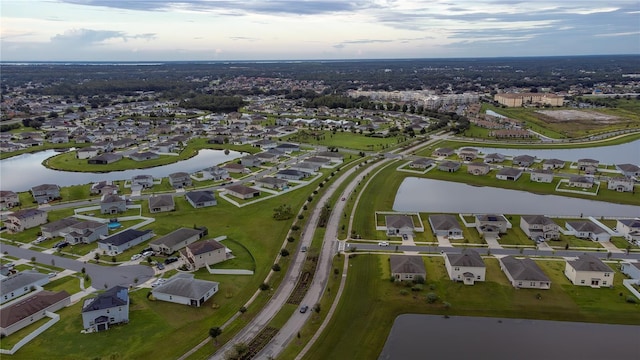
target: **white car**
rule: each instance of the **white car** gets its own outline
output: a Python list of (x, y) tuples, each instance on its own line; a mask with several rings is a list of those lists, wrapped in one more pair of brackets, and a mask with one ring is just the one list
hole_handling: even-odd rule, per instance
[(385, 241), (380, 242), (378, 244), (379, 246), (383, 246), (384, 247), (389, 246), (389, 243)]
[(152, 251), (146, 251), (143, 253), (142, 254), (143, 257), (147, 257), (155, 255), (156, 254)]
[(134, 261), (139, 259), (143, 257), (142, 256), (141, 254), (135, 254), (131, 257), (131, 261)]

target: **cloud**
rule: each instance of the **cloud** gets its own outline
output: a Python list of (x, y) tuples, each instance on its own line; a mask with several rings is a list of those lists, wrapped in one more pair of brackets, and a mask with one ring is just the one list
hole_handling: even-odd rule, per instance
[(121, 31), (83, 29), (74, 29), (65, 31), (63, 34), (57, 34), (50, 39), (53, 44), (60, 43), (72, 43), (78, 45), (87, 45), (100, 44), (112, 39), (121, 39), (126, 42), (130, 39), (144, 39), (149, 40), (154, 39), (156, 35), (152, 33), (130, 35)]
[(241, 15), (237, 12), (248, 14), (286, 14), (309, 15), (342, 12), (350, 12), (376, 6), (369, 1), (315, 0), (226, 0), (219, 1), (201, 0), (138, 0), (134, 1), (112, 0), (58, 0), (61, 2), (79, 5), (114, 8), (138, 11), (168, 11), (177, 10), (197, 12), (222, 12), (226, 15)]

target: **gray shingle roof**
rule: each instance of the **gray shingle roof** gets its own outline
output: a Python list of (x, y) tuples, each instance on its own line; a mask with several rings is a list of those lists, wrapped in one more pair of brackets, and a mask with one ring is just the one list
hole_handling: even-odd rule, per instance
[(41, 291), (9, 306), (3, 307), (0, 311), (0, 327), (5, 328), (39, 312), (57, 303), (70, 296), (66, 291), (55, 292), (49, 291)]
[(451, 265), (453, 266), (474, 267), (486, 267), (481, 257), (477, 251), (468, 248), (464, 248), (460, 254), (447, 253), (447, 256)]
[(213, 288), (218, 286), (217, 282), (202, 280), (193, 278), (193, 274), (177, 274), (170, 278), (169, 280), (155, 288), (152, 292), (185, 297), (192, 299), (200, 299), (204, 297), (208, 291), (209, 291)]
[(519, 281), (545, 281), (549, 282), (551, 280), (546, 275), (534, 261), (528, 258), (518, 259), (512, 256), (507, 256), (500, 259), (500, 261), (504, 266), (514, 280)]
[(438, 215), (430, 215), (429, 218), (430, 221), (433, 226), (434, 230), (450, 230), (454, 229), (461, 230), (461, 228), (455, 216), (448, 214), (442, 214)]
[(127, 305), (129, 297), (127, 288), (120, 286), (116, 286), (109, 289), (95, 297), (94, 298), (85, 300), (83, 307), (82, 312), (86, 312), (107, 309)]
[(147, 230), (141, 231), (133, 229), (128, 229), (124, 231), (113, 235), (109, 237), (104, 239), (98, 240), (99, 243), (110, 244), (114, 246), (118, 246), (129, 242), (151, 232), (151, 230)]
[(582, 232), (591, 232), (595, 234), (606, 233), (606, 231), (599, 226), (594, 223), (590, 221), (570, 221), (565, 223), (570, 226), (577, 231)]
[(208, 240), (204, 241), (200, 241), (187, 245), (187, 247), (191, 251), (193, 255), (197, 255), (210, 252), (219, 249), (224, 248), (224, 246), (215, 240)]
[(599, 259), (594, 256), (590, 254), (584, 254), (579, 256), (576, 260), (566, 262), (571, 266), (577, 271), (588, 271), (609, 272), (613, 272), (613, 270)]
[(17, 289), (19, 289), (32, 284), (43, 279), (48, 278), (48, 275), (35, 271), (30, 270), (26, 270), (10, 276), (6, 278), (1, 280), (0, 285), (0, 294), (7, 294), (12, 292)]
[(387, 215), (386, 217), (385, 215), (385, 220), (387, 227), (400, 228), (404, 227), (408, 227), (412, 228), (414, 227), (413, 220), (411, 216), (403, 215)]
[(169, 206), (175, 206), (174, 202), (173, 197), (172, 195), (156, 195), (158, 196), (153, 196), (149, 197), (149, 207), (151, 208)]
[(214, 201), (216, 200), (213, 191), (190, 191), (192, 192), (188, 192), (185, 196), (191, 200), (192, 202), (197, 203)]
[(395, 255), (391, 255), (390, 258), (391, 273), (407, 273), (420, 274), (424, 275), (426, 273), (426, 269), (423, 260), (421, 256), (413, 256)]
[(200, 235), (203, 231), (203, 230), (188, 228), (181, 228), (174, 231), (164, 236), (152, 241), (151, 244), (164, 245), (168, 247), (172, 247), (177, 244), (195, 235)]

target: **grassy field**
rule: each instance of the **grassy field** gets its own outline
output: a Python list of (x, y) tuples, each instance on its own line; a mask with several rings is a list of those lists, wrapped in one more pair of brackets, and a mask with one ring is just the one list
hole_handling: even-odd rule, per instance
[(392, 147), (405, 141), (406, 137), (402, 135), (395, 137), (382, 138), (374, 137), (370, 137), (360, 134), (356, 134), (349, 132), (339, 132), (333, 133), (332, 131), (324, 130), (313, 131), (317, 136), (312, 135), (310, 131), (306, 131), (302, 130), (297, 133), (287, 136), (284, 140), (311, 144), (315, 145), (332, 146), (357, 150), (370, 151), (378, 151)]
[[(422, 291), (414, 292), (403, 285), (389, 282), (388, 256), (358, 255), (351, 259), (345, 292), (341, 298), (337, 311), (329, 325), (304, 359), (375, 359), (379, 355), (394, 320), (400, 314), (413, 313), (520, 318), (626, 324), (640, 324), (640, 304), (625, 303), (625, 297), (631, 293), (621, 285), (622, 276), (617, 272), (613, 288), (594, 289), (574, 286), (563, 276), (564, 261), (537, 261), (552, 281), (551, 290), (515, 289), (508, 283), (505, 275), (500, 270), (496, 259), (486, 259), (487, 269), (487, 281), (473, 286), (468, 286), (450, 281), (447, 277), (442, 257), (426, 257), (427, 283)], [(439, 300), (432, 304), (425, 302), (425, 295), (430, 292), (436, 293)]]
[(157, 159), (142, 161), (135, 161), (128, 158), (124, 158), (113, 163), (104, 165), (96, 164), (88, 164), (87, 159), (77, 159), (75, 152), (69, 152), (58, 155), (48, 159), (43, 164), (50, 168), (59, 170), (81, 172), (105, 172), (135, 169), (144, 169), (173, 163), (190, 158), (198, 154), (199, 150), (204, 149), (233, 150), (242, 152), (255, 153), (260, 149), (249, 145), (215, 144), (208, 144), (206, 139), (199, 138), (190, 141), (186, 147), (180, 152), (178, 156), (161, 156)]

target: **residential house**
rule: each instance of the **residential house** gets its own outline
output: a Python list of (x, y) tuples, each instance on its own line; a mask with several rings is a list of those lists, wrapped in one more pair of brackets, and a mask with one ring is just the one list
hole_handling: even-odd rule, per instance
[(154, 183), (153, 182), (153, 176), (151, 175), (137, 175), (132, 177), (131, 181), (132, 191), (134, 186), (138, 187), (141, 189), (147, 189), (153, 187)]
[(508, 167), (499, 170), (496, 174), (496, 178), (502, 180), (517, 181), (520, 177), (522, 175), (522, 171), (520, 169)]
[(316, 164), (320, 167), (331, 167), (331, 160), (326, 158), (314, 156), (307, 158), (303, 161), (306, 163), (311, 163)]
[(228, 171), (228, 173), (240, 173), (240, 174), (244, 173), (248, 173), (251, 171), (244, 166), (244, 165), (236, 163), (228, 163), (222, 166), (222, 168)]
[(103, 195), (112, 195), (117, 194), (118, 190), (119, 192), (119, 187), (111, 181), (110, 180), (108, 181), (102, 181), (95, 183), (93, 183), (90, 189), (90, 194), (94, 195), (98, 194)]
[(481, 162), (472, 162), (467, 165), (467, 172), (473, 175), (485, 175), (490, 171), (490, 167), (488, 164)]
[(500, 163), (504, 161), (505, 160), (505, 156), (501, 154), (497, 153), (490, 153), (492, 154), (487, 154), (484, 158), (484, 162), (489, 163)]
[(15, 233), (23, 231), (46, 223), (48, 214), (47, 212), (37, 209), (22, 209), (24, 210), (19, 210), (8, 215), (6, 220), (4, 223), (9, 231)]
[(408, 235), (413, 234), (414, 229), (414, 225), (413, 221), (412, 216), (408, 215), (385, 215), (385, 222), (387, 230), (387, 235), (392, 236), (401, 236), (406, 234)]
[(98, 155), (91, 158), (88, 161), (89, 164), (95, 164), (104, 165), (108, 164), (113, 163), (122, 159), (122, 155), (118, 154), (110, 153), (105, 153)]
[(262, 139), (253, 143), (252, 146), (261, 148), (262, 149), (269, 149), (277, 147), (277, 145), (278, 145), (276, 141), (267, 139)]
[(169, 181), (171, 186), (175, 189), (186, 188), (184, 187), (192, 186), (192, 180), (187, 172), (177, 172), (169, 174)]
[(305, 161), (291, 165), (290, 168), (291, 169), (306, 172), (312, 174), (318, 171), (319, 171), (320, 167), (318, 164)]
[(227, 194), (241, 199), (249, 199), (260, 195), (260, 191), (247, 186), (241, 185), (232, 185), (225, 189)]
[(617, 170), (627, 177), (640, 177), (640, 167), (636, 165), (632, 164), (619, 164), (615, 165)]
[(506, 256), (499, 259), (500, 267), (507, 277), (512, 286), (516, 288), (550, 289), (551, 281), (537, 264), (532, 259), (528, 258), (517, 259), (513, 256)]
[(441, 171), (450, 172), (454, 172), (458, 170), (461, 166), (461, 163), (452, 161), (443, 161), (438, 165), (438, 169)]
[(262, 160), (252, 155), (248, 155), (243, 157), (240, 159), (241, 166), (242, 165), (246, 167), (257, 167), (262, 165)]
[(413, 281), (416, 277), (421, 276), (423, 280), (426, 279), (426, 269), (422, 257), (415, 255), (391, 255), (390, 260), (391, 276), (397, 281)]
[(520, 219), (520, 227), (525, 234), (531, 239), (535, 241), (546, 240), (558, 240), (560, 237), (560, 227), (551, 219), (542, 215), (522, 215)]
[(108, 194), (102, 196), (100, 203), (101, 214), (115, 214), (124, 213), (127, 209), (127, 203), (126, 199), (122, 196)]
[(98, 240), (98, 248), (100, 250), (108, 255), (114, 256), (122, 253), (128, 249), (152, 238), (155, 234), (150, 230), (146, 230), (142, 231), (133, 229), (127, 229), (123, 231), (103, 239)]
[(52, 313), (70, 305), (70, 295), (65, 291), (54, 292), (48, 291), (40, 291), (40, 292), (0, 309), (0, 336), (5, 337), (10, 335), (45, 317), (48, 312)]
[(435, 215), (429, 215), (429, 222), (432, 230), (435, 236), (441, 236), (449, 238), (459, 239), (463, 237), (463, 231), (459, 223), (454, 215), (446, 214), (439, 214)]
[(553, 159), (548, 159), (543, 161), (542, 168), (544, 170), (551, 170), (560, 169), (564, 168), (566, 162), (558, 159), (555, 159), (551, 158)]
[(585, 238), (590, 239), (593, 241), (602, 242), (606, 242), (610, 241), (611, 236), (609, 232), (591, 221), (567, 221), (565, 225), (568, 230), (573, 233), (573, 235), (579, 238)]
[(13, 300), (29, 293), (37, 287), (41, 287), (49, 282), (49, 276), (34, 270), (25, 270), (9, 276), (1, 280), (0, 281), (0, 304)]
[(616, 223), (616, 231), (624, 237), (628, 241), (636, 245), (640, 244), (640, 219), (619, 219)]
[(472, 148), (467, 147), (460, 149), (458, 153), (459, 158), (464, 161), (471, 161), (477, 158), (478, 154), (478, 150), (473, 148)]
[(199, 208), (213, 206), (217, 205), (217, 201), (215, 195), (213, 191), (192, 191), (185, 194), (186, 200), (195, 208)]
[(582, 286), (588, 286), (598, 288), (601, 286), (605, 286), (612, 287), (613, 285), (615, 272), (598, 258), (590, 254), (585, 253), (585, 254), (579, 256), (574, 260), (570, 261), (566, 261), (566, 264), (564, 273), (573, 285)]
[(129, 158), (135, 161), (143, 161), (157, 159), (159, 158), (159, 155), (156, 153), (148, 151), (143, 151), (145, 152), (136, 152), (129, 155)]
[(67, 242), (73, 245), (82, 243), (89, 244), (103, 237), (107, 237), (109, 233), (108, 224), (89, 220), (87, 221), (83, 221), (70, 226), (66, 232), (62, 234)]
[(585, 158), (583, 159), (579, 159), (577, 163), (577, 166), (578, 170), (583, 171), (588, 174), (594, 174), (597, 170), (598, 164), (599, 166), (599, 161), (594, 159)]
[(324, 158), (328, 159), (332, 162), (337, 163), (342, 163), (344, 159), (343, 155), (337, 152), (330, 151), (327, 151), (323, 152), (317, 152), (316, 157)]
[(41, 231), (43, 236), (47, 238), (62, 237), (66, 233), (70, 232), (72, 226), (83, 221), (79, 219), (74, 217), (67, 217), (41, 226)]
[(484, 214), (480, 215), (475, 215), (475, 220), (476, 228), (481, 236), (486, 238), (488, 237), (497, 238), (501, 234), (506, 233), (511, 224), (509, 222), (503, 215), (499, 214)]
[(546, 183), (550, 183), (553, 182), (554, 176), (554, 174), (552, 170), (546, 170), (542, 169), (544, 170), (533, 170), (530, 174), (530, 180), (534, 182)]
[(469, 248), (463, 248), (461, 253), (457, 254), (451, 253), (445, 253), (445, 266), (451, 280), (456, 281), (461, 281), (466, 285), (472, 285), (477, 281), (485, 281), (486, 271), (486, 266), (478, 252), (476, 250)]
[(43, 204), (60, 198), (60, 189), (58, 185), (52, 184), (44, 184), (32, 187), (30, 191), (35, 200), (39, 204)]
[(263, 152), (255, 154), (255, 157), (259, 159), (264, 163), (265, 162), (274, 162), (278, 161), (278, 155), (268, 152)]
[(621, 264), (621, 272), (626, 275), (630, 277), (632, 279), (640, 280), (640, 262), (636, 262), (624, 261)]
[(594, 181), (593, 177), (588, 176), (574, 175), (569, 178), (569, 182), (568, 183), (570, 187), (590, 188), (594, 186)]
[(607, 189), (616, 191), (621, 192), (634, 192), (634, 188), (635, 184), (633, 180), (629, 178), (623, 177), (625, 178), (610, 178), (608, 182)]
[(176, 210), (175, 209), (175, 205), (174, 200), (172, 195), (168, 194), (161, 194), (159, 195), (154, 195), (150, 196), (148, 201), (149, 211), (153, 213), (172, 211)]
[(288, 180), (295, 180), (299, 181), (310, 175), (309, 173), (304, 172), (296, 170), (289, 169), (285, 169), (277, 172), (275, 175), (276, 178)]
[(100, 154), (100, 150), (96, 148), (92, 147), (83, 147), (85, 148), (81, 148), (76, 151), (76, 158), (79, 159), (89, 159), (97, 156)]
[(151, 292), (155, 299), (158, 300), (197, 307), (201, 306), (217, 292), (219, 288), (219, 283), (205, 280), (195, 279), (193, 274), (177, 273), (166, 281), (155, 288)]
[(154, 240), (149, 243), (150, 247), (157, 253), (161, 253), (167, 255), (171, 254), (200, 239), (208, 234), (208, 230), (205, 226), (200, 228), (180, 228), (166, 235)]
[(280, 150), (287, 154), (290, 154), (294, 152), (299, 152), (300, 150), (300, 146), (296, 144), (288, 143), (282, 143), (275, 147), (275, 149)]
[(189, 270), (194, 271), (199, 269), (208, 265), (213, 265), (227, 260), (226, 248), (222, 244), (215, 240), (205, 240), (201, 241), (198, 241), (188, 245), (182, 250), (179, 252)]
[(87, 299), (83, 302), (82, 312), (83, 328), (87, 331), (102, 331), (107, 330), (110, 326), (118, 324), (125, 324), (129, 322), (129, 307), (130, 301), (127, 287), (116, 286), (109, 289), (93, 298)]
[(217, 166), (213, 166), (202, 170), (202, 173), (205, 180), (216, 180), (214, 181), (223, 180), (229, 178), (229, 173), (227, 170)]
[(455, 153), (454, 149), (443, 147), (444, 148), (439, 148), (435, 150), (433, 154), (436, 156), (443, 157), (447, 157), (452, 155)]
[(255, 183), (258, 186), (271, 189), (278, 190), (282, 190), (287, 188), (288, 186), (288, 181), (283, 179), (281, 179), (274, 177), (270, 177), (266, 176), (264, 177), (256, 180)]
[(527, 167), (531, 166), (534, 162), (535, 161), (535, 157), (528, 155), (519, 155), (521, 156), (517, 156), (513, 157), (512, 162), (515, 165), (523, 167)]
[(9, 209), (13, 207), (17, 206), (20, 204), (18, 194), (12, 191), (0, 191), (0, 210)]
[(425, 158), (419, 158), (410, 162), (409, 167), (413, 168), (414, 169), (425, 169), (429, 167), (435, 163), (433, 159)]

